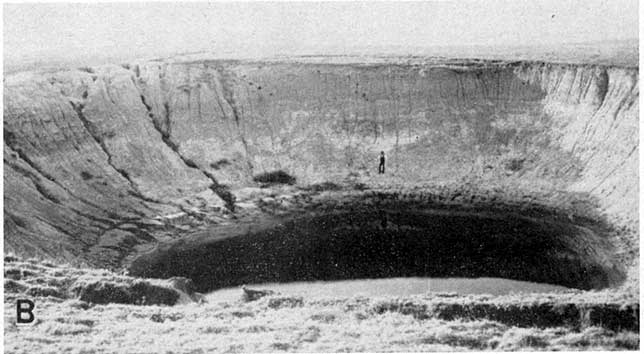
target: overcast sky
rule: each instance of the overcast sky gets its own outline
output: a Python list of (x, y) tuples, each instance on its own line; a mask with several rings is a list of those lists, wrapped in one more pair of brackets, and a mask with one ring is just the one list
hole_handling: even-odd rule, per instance
[(46, 4), (4, 4), (4, 57), (6, 62), (37, 57), (62, 58), (84, 56), (145, 57), (179, 52), (204, 50), (231, 54), (266, 56), (306, 51), (320, 53), (327, 49), (373, 46), (396, 46), (425, 47), (439, 45), (460, 45), (483, 44), (525, 45), (638, 38), (638, 0), (523, 1), (441, 1), (401, 3), (342, 3), (336, 2), (326, 3), (304, 2), (187, 3), (161, 2), (152, 3)]

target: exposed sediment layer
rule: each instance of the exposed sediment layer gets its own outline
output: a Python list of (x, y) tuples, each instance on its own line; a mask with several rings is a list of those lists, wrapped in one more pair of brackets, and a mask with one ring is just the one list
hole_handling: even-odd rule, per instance
[[(574, 218), (576, 201), (593, 206), (591, 214), (622, 231), (605, 236), (615, 250), (611, 257), (630, 266), (629, 280), (637, 281), (638, 225), (638, 120), (639, 74), (637, 68), (521, 62), (439, 61), (416, 60), (366, 64), (298, 62), (186, 61), (167, 60), (46, 73), (22, 73), (8, 76), (4, 82), (5, 242), (7, 249), (22, 254), (71, 259), (81, 257), (93, 264), (116, 265), (138, 244), (154, 242), (168, 226), (154, 217), (180, 213), (211, 219), (211, 224), (223, 222), (232, 209), (226, 191), (251, 185), (254, 174), (283, 169), (303, 184), (352, 179), (368, 186), (473, 185), (491, 190), (516, 191), (528, 202), (537, 195), (551, 205), (567, 205), (564, 211)], [(381, 149), (388, 154), (386, 177), (375, 175), (375, 157)]]

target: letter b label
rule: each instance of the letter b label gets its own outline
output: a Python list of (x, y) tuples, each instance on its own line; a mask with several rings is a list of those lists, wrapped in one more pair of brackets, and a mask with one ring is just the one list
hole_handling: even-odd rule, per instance
[(17, 299), (17, 324), (28, 324), (33, 322), (35, 318), (33, 311), (35, 305), (33, 301), (26, 299)]

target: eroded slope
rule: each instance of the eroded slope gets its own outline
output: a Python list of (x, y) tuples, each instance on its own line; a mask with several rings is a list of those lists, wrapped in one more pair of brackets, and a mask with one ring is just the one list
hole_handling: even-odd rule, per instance
[[(94, 264), (117, 266), (134, 246), (177, 237), (196, 229), (167, 222), (169, 216), (180, 215), (199, 220), (197, 228), (208, 229), (227, 222), (233, 210), (243, 213), (244, 205), (235, 208), (229, 191), (253, 185), (253, 175), (283, 169), (303, 185), (327, 181), (361, 183), (368, 187), (452, 186), (502, 191), (529, 205), (534, 198), (565, 209), (573, 218), (577, 201), (593, 208), (583, 214), (607, 221), (621, 230), (609, 237), (618, 259), (631, 266), (630, 280), (636, 280), (638, 181), (638, 70), (630, 68), (521, 62), (431, 61), (416, 59), (382, 64), (222, 61), (159, 61), (46, 73), (22, 73), (6, 77), (4, 95), (5, 177), (5, 238), (7, 249), (18, 253), (72, 259), (79, 256)], [(375, 176), (375, 158), (381, 149), (389, 156), (386, 176)]]

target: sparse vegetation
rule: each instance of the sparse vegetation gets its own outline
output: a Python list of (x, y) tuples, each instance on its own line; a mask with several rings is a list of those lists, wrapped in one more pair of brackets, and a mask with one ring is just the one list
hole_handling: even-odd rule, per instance
[(84, 67), (79, 67), (78, 70), (81, 71), (86, 72), (91, 74), (95, 73), (95, 70), (93, 68), (86, 66), (82, 66)]
[(352, 185), (353, 189), (360, 191), (363, 191), (369, 189), (369, 188), (365, 183), (357, 182)]
[[(64, 265), (44, 266), (37, 260), (23, 260), (9, 254), (5, 258), (5, 274), (22, 274), (21, 280), (5, 279), (5, 313), (14, 313), (15, 299), (31, 291), (37, 302), (36, 325), (21, 328), (11, 321), (5, 321), (5, 351), (15, 353), (84, 351), (107, 352), (191, 352), (203, 350), (221, 352), (233, 349), (243, 352), (273, 352), (277, 351), (316, 352), (499, 350), (639, 350), (639, 340), (636, 298), (631, 296), (616, 297), (612, 291), (588, 293), (578, 292), (565, 295), (509, 295), (504, 297), (466, 296), (439, 293), (399, 298), (306, 298), (286, 294), (268, 293), (250, 302), (243, 301), (241, 288), (239, 300), (223, 302), (211, 296), (204, 302), (185, 301), (171, 307), (153, 299), (173, 288), (189, 291), (193, 286), (190, 281), (176, 278), (167, 281), (139, 279), (121, 276), (104, 270), (75, 268)], [(539, 323), (539, 319), (572, 314), (562, 310), (571, 306), (580, 309), (598, 308), (597, 317), (577, 313), (571, 321)], [(631, 314), (632, 322), (611, 327), (609, 319), (622, 312)], [(151, 297), (134, 304), (118, 303), (137, 292)], [(536, 323), (514, 323), (512, 318), (522, 318), (521, 312), (533, 315)], [(543, 304), (552, 304), (553, 313), (534, 312), (534, 308), (543, 308)], [(61, 292), (68, 287), (80, 289), (81, 300), (75, 291)], [(84, 338), (103, 338), (90, 344)], [(516, 312), (506, 316), (503, 309)], [(85, 298), (90, 292), (94, 294), (91, 299)], [(37, 285), (44, 279), (47, 285)], [(153, 284), (166, 284), (155, 288)]]
[(183, 158), (184, 163), (188, 166), (192, 168), (198, 169), (199, 168), (197, 164), (192, 160), (187, 158)]
[(235, 206), (236, 198), (234, 194), (230, 190), (227, 186), (222, 185), (218, 184), (214, 184), (209, 188), (216, 194), (226, 203), (226, 207), (232, 212), (236, 211), (235, 210)]
[(231, 162), (227, 159), (223, 158), (216, 161), (217, 162), (210, 163), (210, 167), (216, 170), (218, 170), (226, 166), (231, 165)]
[(281, 170), (276, 170), (278, 171), (267, 172), (254, 176), (253, 179), (256, 182), (261, 183), (266, 186), (278, 184), (285, 184), (292, 185), (296, 183), (296, 178)]
[(147, 280), (124, 276), (119, 276), (107, 271), (74, 268), (67, 266), (59, 266), (34, 260), (24, 261), (7, 256), (11, 262), (5, 261), (5, 291), (12, 297), (23, 295), (33, 298), (43, 298), (52, 297), (60, 299), (76, 299), (91, 304), (106, 304), (115, 303), (141, 305), (173, 305), (183, 301), (196, 301), (200, 300), (200, 295), (194, 292), (194, 287), (189, 279), (175, 278), (167, 280)]
[(339, 185), (335, 183), (326, 181), (328, 182), (317, 183), (311, 185), (306, 188), (306, 189), (314, 192), (331, 191), (337, 191), (342, 189), (342, 186)]
[(513, 159), (507, 160), (505, 165), (506, 169), (516, 172), (522, 169), (525, 161), (525, 159), (515, 158)]

